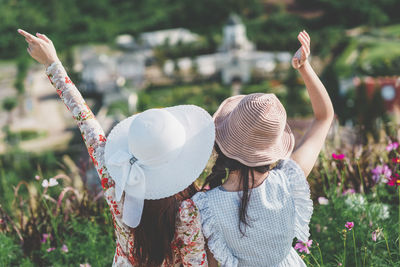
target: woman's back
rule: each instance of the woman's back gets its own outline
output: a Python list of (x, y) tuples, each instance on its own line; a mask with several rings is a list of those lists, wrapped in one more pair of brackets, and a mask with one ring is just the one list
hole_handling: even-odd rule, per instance
[(240, 202), (240, 192), (231, 192), (224, 190), (222, 186), (217, 187), (210, 191), (197, 193), (193, 198), (201, 213), (204, 233), (208, 240), (208, 244), (216, 259), (224, 266), (305, 266), (291, 245), (294, 237), (303, 240), (307, 240), (309, 233), (308, 224), (312, 214), (312, 203), (308, 183), (300, 167), (293, 160), (285, 160), (272, 170), (262, 184), (252, 190), (247, 210), (248, 220), (249, 225), (245, 227), (244, 235), (239, 231), (238, 217)]

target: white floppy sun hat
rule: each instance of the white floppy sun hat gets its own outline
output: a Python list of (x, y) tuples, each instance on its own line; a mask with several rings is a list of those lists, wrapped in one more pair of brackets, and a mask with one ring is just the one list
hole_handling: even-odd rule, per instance
[(215, 127), (212, 117), (202, 108), (192, 105), (181, 105), (162, 109), (151, 109), (124, 119), (114, 127), (108, 136), (105, 148), (105, 158), (106, 166), (115, 184), (116, 201), (120, 201), (124, 191), (125, 193), (122, 218), (125, 224), (131, 227), (135, 227), (139, 225), (143, 209), (144, 199), (159, 199), (171, 196), (183, 190), (196, 180), (205, 167), (212, 152), (215, 139)]

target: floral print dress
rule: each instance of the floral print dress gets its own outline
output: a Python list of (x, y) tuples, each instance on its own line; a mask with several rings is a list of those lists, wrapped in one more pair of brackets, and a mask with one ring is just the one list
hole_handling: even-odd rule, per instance
[[(68, 76), (64, 68), (60, 62), (56, 62), (47, 68), (46, 73), (51, 83), (56, 89), (57, 93), (71, 113), (80, 130), (90, 156), (96, 168), (101, 181), (101, 185), (105, 191), (104, 194), (111, 211), (116, 235), (116, 250), (113, 262), (113, 266), (135, 266), (135, 260), (130, 252), (135, 240), (130, 233), (130, 229), (122, 221), (122, 203), (115, 200), (115, 190), (114, 183), (107, 170), (104, 159), (104, 150), (106, 142), (106, 138), (103, 130), (78, 90)], [(189, 199), (182, 202), (179, 209), (175, 234), (175, 237), (172, 244), (174, 259), (174, 267), (181, 266), (208, 266), (205, 248), (205, 240), (201, 228), (201, 224), (199, 212), (193, 201)], [(161, 266), (168, 266), (165, 263)]]

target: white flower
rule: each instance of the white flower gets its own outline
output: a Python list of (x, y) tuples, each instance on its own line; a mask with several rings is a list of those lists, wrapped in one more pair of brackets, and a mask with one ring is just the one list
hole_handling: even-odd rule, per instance
[(66, 253), (69, 251), (68, 247), (64, 244), (63, 243), (61, 250)]
[(319, 204), (322, 205), (328, 205), (329, 204), (329, 200), (327, 198), (323, 197), (319, 197), (318, 200)]
[(348, 207), (354, 210), (360, 210), (364, 209), (365, 205), (367, 205), (367, 201), (365, 199), (361, 194), (356, 194), (357, 193), (353, 194), (347, 195), (346, 194), (347, 198), (345, 201), (346, 205), (350, 206)]
[(56, 179), (54, 178), (50, 178), (49, 180), (45, 179), (42, 182), (42, 187), (46, 188), (48, 187), (52, 187), (58, 185), (58, 183)]

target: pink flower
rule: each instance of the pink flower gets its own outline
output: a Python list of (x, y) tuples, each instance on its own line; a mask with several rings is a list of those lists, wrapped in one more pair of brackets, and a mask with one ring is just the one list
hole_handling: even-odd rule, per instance
[(40, 176), (39, 175), (35, 175), (35, 179), (38, 180), (40, 180)]
[(327, 198), (323, 197), (319, 197), (318, 200), (319, 204), (322, 205), (328, 205), (329, 204), (329, 200)]
[(346, 222), (345, 226), (350, 232), (354, 226), (354, 222)]
[(64, 244), (63, 244), (61, 248), (61, 252), (62, 251), (66, 253), (69, 251), (67, 246)]
[(392, 162), (395, 163), (399, 164), (400, 162), (400, 158), (396, 158), (398, 157), (394, 158), (393, 157)]
[(4, 221), (1, 217), (0, 220), (0, 225), (4, 223)]
[(305, 253), (310, 254), (309, 248), (311, 247), (313, 241), (311, 240), (307, 240), (309, 241), (304, 242), (300, 240), (298, 240), (294, 248), (294, 249), (299, 251), (300, 252), (307, 252)]
[(377, 239), (377, 235), (376, 231), (373, 231), (372, 234), (372, 239), (375, 243)]
[(55, 248), (55, 247), (50, 247), (52, 248), (49, 248), (45, 251), (50, 252), (56, 249)]
[(386, 183), (390, 186), (396, 186), (396, 189), (400, 184), (400, 177), (397, 173), (395, 174), (394, 175), (390, 177), (390, 180)]
[(346, 157), (345, 154), (338, 154), (332, 153), (332, 158), (336, 160), (342, 160)]
[(356, 191), (352, 188), (348, 189), (347, 189), (343, 191), (342, 195), (345, 196), (343, 195), (354, 194), (355, 192)]
[(386, 146), (386, 150), (389, 152), (393, 150), (395, 150), (399, 147), (399, 143), (398, 142), (395, 142), (391, 143)]
[(43, 235), (42, 233), (42, 238), (41, 243), (46, 243), (48, 239), (50, 236), (50, 234), (44, 233)]
[(373, 175), (372, 174), (372, 179), (373, 179), (375, 183), (377, 183), (381, 180), (380, 179), (382, 175), (387, 181), (389, 179), (392, 174), (392, 172), (388, 166), (386, 164), (382, 166), (380, 165), (377, 166), (373, 169), (371, 171)]

